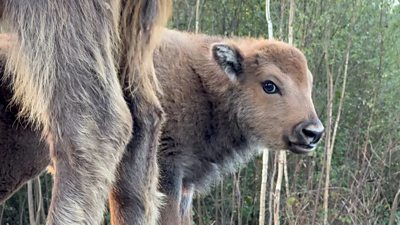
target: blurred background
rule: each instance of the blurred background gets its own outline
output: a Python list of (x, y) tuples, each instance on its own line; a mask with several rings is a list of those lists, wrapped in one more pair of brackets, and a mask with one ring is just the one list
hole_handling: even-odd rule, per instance
[[(273, 26), (274, 38), (289, 42), (303, 51), (308, 59), (309, 67), (314, 76), (314, 99), (317, 110), (326, 128), (325, 138), (315, 152), (301, 156), (286, 152), (268, 152), (268, 162), (264, 156), (264, 165), (269, 167), (262, 175), (263, 160), (262, 156), (243, 166), (238, 172), (216, 184), (208, 195), (196, 196), (193, 205), (193, 224), (200, 225), (236, 225), (259, 224), (261, 212), (263, 224), (380, 224), (400, 225), (400, 207), (396, 208), (400, 196), (400, 6), (398, 0), (270, 0), (270, 18)], [(174, 11), (169, 26), (176, 29), (213, 35), (267, 37), (266, 0), (174, 0)], [(44, 224), (51, 193), (51, 176), (45, 173), (30, 182), (0, 207), (0, 225), (29, 224), (29, 204), (36, 219), (37, 225)], [(260, 192), (262, 176), (267, 177), (265, 192)], [(260, 211), (260, 197), (265, 199), (265, 203)], [(105, 224), (109, 224), (107, 212)]]

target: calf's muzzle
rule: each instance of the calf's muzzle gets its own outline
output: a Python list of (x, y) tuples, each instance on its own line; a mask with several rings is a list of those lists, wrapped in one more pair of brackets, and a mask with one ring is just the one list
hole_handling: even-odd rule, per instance
[(314, 150), (320, 140), (322, 136), (324, 131), (324, 127), (319, 119), (315, 119), (313, 120), (307, 120), (300, 123), (295, 127), (292, 133), (289, 138), (288, 143), (288, 147), (292, 152), (297, 153), (306, 153)]

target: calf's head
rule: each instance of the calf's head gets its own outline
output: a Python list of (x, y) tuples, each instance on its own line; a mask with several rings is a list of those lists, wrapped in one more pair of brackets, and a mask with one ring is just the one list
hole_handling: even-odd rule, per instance
[(218, 73), (227, 77), (229, 97), (230, 101), (238, 121), (238, 125), (250, 136), (262, 145), (271, 149), (288, 149), (296, 153), (305, 153), (313, 150), (321, 138), (324, 128), (316, 113), (312, 99), (312, 76), (308, 69), (305, 57), (299, 50), (285, 43), (276, 41), (254, 40), (241, 43), (220, 43), (212, 45), (212, 56), (223, 72)]

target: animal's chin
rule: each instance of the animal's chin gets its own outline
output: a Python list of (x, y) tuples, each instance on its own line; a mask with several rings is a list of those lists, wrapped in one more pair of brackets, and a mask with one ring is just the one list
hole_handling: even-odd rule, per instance
[(298, 154), (305, 154), (311, 152), (316, 148), (316, 144), (306, 144), (291, 142), (289, 140), (288, 145), (288, 149), (292, 152)]

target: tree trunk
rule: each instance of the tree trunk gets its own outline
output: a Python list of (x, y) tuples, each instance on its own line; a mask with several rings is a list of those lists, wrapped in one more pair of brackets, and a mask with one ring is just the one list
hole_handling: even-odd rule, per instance
[(268, 149), (264, 149), (263, 155), (262, 166), (262, 179), (261, 183), (260, 200), (259, 221), (259, 225), (264, 225), (265, 223), (265, 201), (266, 197), (267, 181), (268, 169), (269, 153)]
[(27, 196), (20, 194), (18, 199), (19, 209), (19, 223), (20, 225), (24, 225), (24, 220), (22, 219), (24, 219), (25, 203), (26, 199), (25, 197)]
[(239, 168), (239, 171), (237, 173), (235, 185), (233, 187), (235, 190), (236, 199), (237, 217), (237, 225), (242, 225), (242, 216), (241, 212), (242, 206), (242, 200), (240, 186), (240, 180), (241, 174), (240, 176), (241, 171)]
[(273, 209), (274, 191), (273, 191), (275, 184), (274, 186), (275, 177), (277, 169), (278, 158), (279, 152), (273, 152), (274, 158), (271, 163), (272, 165), (273, 170), (272, 173), (270, 180), (270, 184), (269, 199), (268, 209), (269, 213), (268, 225), (272, 225), (273, 215)]
[[(286, 200), (290, 198), (289, 179), (288, 175), (287, 160), (287, 156), (286, 152), (284, 152), (283, 169), (284, 178), (285, 182)], [(293, 224), (292, 218), (293, 220), (293, 212), (291, 206), (288, 204), (286, 204), (286, 209), (288, 216), (287, 220), (288, 220), (288, 225)], [(288, 201), (285, 202), (288, 203)]]
[(27, 182), (27, 189), (28, 201), (28, 205), (29, 219), (30, 225), (36, 225), (35, 213), (34, 204), (33, 191), (32, 180), (31, 180)]
[(200, 0), (196, 0), (196, 5), (195, 20), (195, 33), (198, 33), (199, 31), (199, 16)]
[(288, 43), (292, 45), (293, 43), (293, 38), (294, 40), (293, 33), (293, 21), (295, 13), (295, 2), (294, 0), (290, 0), (289, 18), (288, 29)]
[(329, 191), (330, 175), (331, 163), (332, 153), (331, 144), (332, 120), (333, 98), (334, 100), (333, 91), (333, 79), (332, 74), (329, 67), (329, 58), (328, 49), (330, 33), (329, 27), (325, 35), (324, 52), (325, 52), (324, 56), (325, 64), (327, 79), (327, 119), (326, 132), (325, 145), (326, 155), (325, 170), (326, 168), (325, 175), (325, 181), (323, 203), (323, 224), (326, 225), (328, 224), (328, 205)]
[(43, 197), (42, 193), (40, 180), (40, 176), (38, 176), (35, 180), (35, 194), (37, 202), (37, 206), (36, 219), (35, 218), (36, 224), (40, 224), (40, 219), (42, 216), (42, 221), (45, 221), (45, 219), (43, 205)]
[[(260, 196), (259, 225), (264, 225), (265, 223), (265, 202), (267, 185), (268, 165), (269, 158), (269, 154), (268, 149), (264, 149), (263, 152), (262, 174), (261, 188), (260, 192)], [(273, 39), (273, 29), (271, 17), (270, 12), (270, 1), (266, 0), (265, 14), (267, 22), (268, 28), (268, 35), (269, 39)]]
[(201, 203), (201, 199), (200, 195), (197, 195), (197, 217), (199, 218), (198, 223), (200, 225), (204, 225), (203, 218), (204, 217), (202, 208)]
[[(289, 188), (287, 172), (286, 161), (286, 151), (279, 152), (278, 168), (278, 172), (276, 186), (275, 192), (274, 213), (274, 225), (276, 225), (280, 224), (279, 220), (280, 198), (280, 194), (282, 181), (282, 177), (284, 172), (286, 173), (285, 179), (286, 193), (288, 198), (289, 196)], [(288, 40), (289, 44), (293, 45), (293, 23), (295, 8), (295, 4), (294, 0), (290, 0), (289, 18), (288, 25)]]
[(271, 18), (270, 13), (270, 0), (266, 0), (265, 14), (267, 22), (268, 30), (268, 38), (271, 39), (273, 38), (273, 27)]
[(285, 151), (281, 151), (279, 152), (278, 165), (278, 171), (276, 185), (275, 191), (274, 206), (274, 225), (280, 225), (279, 211), (280, 207), (280, 194), (282, 181), (283, 173), (283, 164)]
[(219, 224), (220, 220), (219, 215), (219, 208), (220, 210), (218, 199), (220, 199), (219, 194), (219, 190), (215, 190), (215, 198), (214, 202), (215, 208), (214, 214), (215, 212), (215, 223), (216, 225)]
[(235, 172), (233, 175), (232, 191), (231, 206), (232, 210), (230, 211), (232, 211), (230, 219), (230, 223), (228, 224), (233, 225), (234, 223), (234, 219), (236, 208), (236, 197), (235, 190), (236, 192), (235, 188), (236, 182), (237, 177)]
[(1, 206), (0, 204), (0, 225), (2, 224), (4, 209), (5, 207), (3, 203)]
[(283, 26), (285, 11), (285, 4), (286, 0), (281, 0), (280, 10), (280, 14), (279, 29), (279, 40), (283, 40)]
[(224, 198), (224, 183), (223, 178), (220, 183), (220, 199), (218, 199), (220, 202), (220, 207), (221, 221), (221, 225), (225, 224), (225, 204), (223, 204), (225, 196)]

